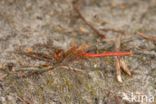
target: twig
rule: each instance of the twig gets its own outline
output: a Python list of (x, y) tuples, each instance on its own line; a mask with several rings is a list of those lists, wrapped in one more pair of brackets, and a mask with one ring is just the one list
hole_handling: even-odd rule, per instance
[(144, 38), (148, 40), (155, 41), (156, 43), (156, 36), (148, 36), (143, 33), (139, 32), (137, 32), (137, 34)]
[(78, 3), (74, 3), (76, 4), (73, 4), (73, 7), (74, 9), (82, 20), (83, 20), (85, 24), (93, 30), (98, 36), (102, 38), (107, 38), (104, 36), (106, 35), (101, 33), (93, 26), (84, 18), (79, 9)]

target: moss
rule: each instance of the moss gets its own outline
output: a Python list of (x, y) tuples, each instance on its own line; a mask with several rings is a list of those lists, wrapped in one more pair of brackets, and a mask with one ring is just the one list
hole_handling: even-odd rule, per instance
[(37, 87), (35, 90), (35, 95), (39, 96), (38, 97), (38, 99), (40, 103), (41, 104), (45, 103), (45, 98), (44, 93), (45, 95), (44, 90), (42, 87)]
[(89, 93), (91, 96), (95, 96), (96, 95), (96, 91), (94, 87), (94, 86), (89, 83), (86, 83), (85, 87), (85, 91)]

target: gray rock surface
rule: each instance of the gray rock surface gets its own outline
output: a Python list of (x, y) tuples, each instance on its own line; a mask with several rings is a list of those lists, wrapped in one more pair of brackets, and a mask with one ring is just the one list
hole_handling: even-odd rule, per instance
[[(138, 104), (137, 101), (132, 101), (129, 97), (145, 95), (148, 98), (138, 102), (142, 104), (152, 104), (150, 101), (151, 97), (155, 97), (155, 102), (152, 103), (156, 104), (156, 43), (151, 41), (146, 40), (137, 35), (136, 32), (141, 31), (147, 34), (156, 35), (156, 0), (87, 0), (83, 4), (81, 10), (84, 17), (94, 26), (100, 31), (106, 34), (108, 38), (115, 38), (119, 33), (111, 31), (105, 31), (102, 29), (112, 29), (125, 31), (127, 34), (121, 34), (124, 38), (129, 37), (130, 41), (122, 43), (122, 50), (131, 50), (140, 53), (130, 57), (126, 57), (124, 58), (127, 62), (133, 74), (131, 78), (122, 73), (123, 83), (118, 83), (115, 76), (116, 76), (113, 58), (101, 58), (70, 62), (64, 63), (70, 67), (76, 69), (80, 69), (86, 73), (77, 72), (70, 70), (66, 70), (66, 68), (59, 67), (51, 71), (38, 76), (34, 76), (29, 78), (15, 78), (13, 72), (9, 72), (8, 76), (0, 81), (0, 102), (3, 104), (21, 104), (25, 103), (30, 104), (93, 104)], [(103, 41), (100, 44), (98, 38), (92, 30), (86, 26), (82, 20), (78, 18), (72, 7), (72, 0), (0, 0), (0, 65), (9, 63), (13, 63), (18, 67), (21, 63), (23, 64), (38, 65), (46, 62), (43, 61), (33, 60), (27, 57), (21, 56), (16, 53), (17, 48), (21, 47), (28, 48), (32, 47), (37, 48), (38, 51), (44, 51), (44, 47), (35, 47), (35, 45), (45, 44), (49, 44), (49, 46), (60, 48), (66, 50), (70, 48), (70, 45), (73, 41), (82, 44), (86, 43), (98, 47), (98, 44), (104, 45)], [(124, 94), (129, 95), (128, 99), (123, 99)], [(0, 72), (5, 73), (2, 69)], [(110, 51), (114, 49), (111, 47)]]

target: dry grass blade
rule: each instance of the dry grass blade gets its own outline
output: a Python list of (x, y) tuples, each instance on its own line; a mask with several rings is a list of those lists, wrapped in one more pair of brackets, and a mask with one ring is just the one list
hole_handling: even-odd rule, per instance
[(131, 76), (131, 72), (130, 72), (128, 67), (124, 60), (122, 59), (120, 59), (120, 63), (121, 67), (125, 73), (126, 73), (130, 76)]
[(79, 72), (84, 74), (86, 73), (82, 70), (77, 68), (75, 68), (68, 66), (61, 66), (61, 68), (62, 68), (70, 70), (77, 72)]
[(137, 32), (138, 35), (148, 40), (155, 41), (156, 43), (156, 36), (148, 36), (143, 33), (139, 32)]
[(119, 59), (116, 57), (115, 58), (116, 61), (115, 64), (117, 77), (117, 81), (121, 83), (122, 83), (121, 72)]

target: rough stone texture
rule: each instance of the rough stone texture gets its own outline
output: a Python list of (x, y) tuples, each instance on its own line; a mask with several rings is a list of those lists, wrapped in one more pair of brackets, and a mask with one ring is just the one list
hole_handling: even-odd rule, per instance
[[(156, 0), (86, 0), (82, 5), (81, 11), (84, 17), (94, 26), (99, 30), (107, 35), (108, 38), (114, 38), (118, 33), (111, 31), (106, 32), (101, 29), (108, 29), (108, 28), (125, 31), (127, 33), (122, 37), (129, 37), (130, 41), (122, 43), (122, 50), (131, 50), (141, 52), (131, 57), (124, 57), (133, 72), (133, 76), (129, 77), (124, 74), (122, 76), (123, 80), (123, 84), (116, 82), (115, 73), (114, 60), (110, 58), (82, 60), (82, 61), (77, 60), (73, 62), (67, 62), (68, 66), (82, 70), (86, 73), (81, 73), (61, 68), (57, 68), (53, 71), (45, 73), (41, 75), (23, 79), (17, 79), (10, 73), (5, 79), (0, 82), (0, 102), (3, 104), (22, 104), (29, 101), (35, 104), (108, 104), (138, 104), (138, 103), (125, 100), (121, 100), (122, 93), (131, 94), (135, 95), (140, 94), (147, 95), (147, 97), (156, 96), (156, 55), (154, 56), (156, 49), (156, 43), (151, 41), (146, 40), (136, 35), (136, 32), (141, 31), (147, 34), (156, 35)], [(75, 12), (72, 7), (72, 0), (0, 0), (0, 64), (13, 63), (18, 67), (19, 62), (28, 63), (32, 65), (37, 65), (45, 62), (30, 59), (16, 54), (15, 52), (18, 47), (32, 47), (38, 44), (46, 44), (66, 50), (70, 47), (70, 43), (75, 41), (79, 44), (87, 43), (98, 47), (97, 43), (104, 46), (104, 42), (99, 43), (98, 37), (77, 17)], [(39, 52), (43, 50), (43, 47), (38, 47)], [(150, 104), (147, 100), (143, 104)], [(146, 50), (145, 54), (141, 53)]]

